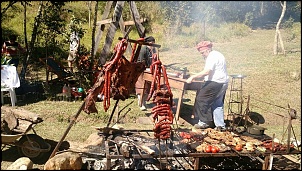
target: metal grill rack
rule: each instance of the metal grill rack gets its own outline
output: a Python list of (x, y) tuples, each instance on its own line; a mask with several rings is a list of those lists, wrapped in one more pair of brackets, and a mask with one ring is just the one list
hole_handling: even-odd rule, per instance
[(228, 120), (230, 121), (230, 125), (232, 129), (235, 129), (238, 123), (235, 123), (235, 119), (240, 116), (244, 114), (242, 114), (243, 102), (243, 93), (242, 84), (243, 79), (247, 76), (243, 75), (230, 75), (231, 79), (229, 98), (228, 107)]

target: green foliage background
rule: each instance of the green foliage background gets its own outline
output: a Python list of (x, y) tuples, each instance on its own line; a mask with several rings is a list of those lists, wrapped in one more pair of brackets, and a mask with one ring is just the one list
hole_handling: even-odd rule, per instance
[[(237, 2), (233, 1), (228, 2), (222, 1), (153, 1), (135, 1), (141, 17), (147, 18), (148, 22), (144, 24), (147, 35), (152, 35), (157, 38), (157, 43), (162, 45), (162, 50), (173, 48), (178, 46), (187, 47), (193, 46), (199, 41), (205, 39), (217, 42), (222, 42), (229, 41), (231, 37), (239, 37), (246, 36), (252, 29), (276, 22), (279, 18), (281, 7), (278, 1), (241, 1)], [(34, 54), (29, 63), (35, 63), (39, 57), (52, 55), (59, 59), (65, 60), (68, 52), (68, 45), (66, 39), (70, 33), (70, 26), (71, 20), (78, 21), (77, 29), (83, 34), (81, 41), (82, 49), (83, 53), (91, 49), (92, 41), (92, 26), (94, 15), (94, 11), (95, 1), (67, 1), (63, 2), (43, 1), (41, 23), (38, 29), (37, 40), (32, 51)], [(22, 23), (24, 7), (23, 1), (15, 2), (5, 1), (1, 3), (1, 15), (2, 41), (7, 40), (7, 36), (11, 33), (15, 33), (19, 35), (18, 42), (25, 46), (24, 28)], [(28, 1), (26, 7), (26, 24), (27, 40), (31, 40), (31, 35), (34, 24), (34, 20), (37, 15), (40, 2), (36, 1)], [(296, 22), (300, 20), (301, 7), (297, 1), (289, 1), (287, 5), (287, 12), (284, 20), (289, 21)], [(129, 3), (125, 2), (122, 16), (125, 21), (132, 20)], [(97, 16), (97, 20), (100, 21), (106, 5), (106, 1), (99, 1)], [(130, 34), (130, 38), (135, 39), (139, 38), (135, 28), (133, 28)], [(117, 37), (122, 36), (121, 32), (118, 29), (113, 44), (117, 42)], [(100, 52), (104, 44), (104, 35), (97, 51)], [(112, 17), (114, 9), (114, 4), (108, 17)], [(90, 23), (89, 22), (89, 3), (91, 4)], [(9, 8), (6, 7), (13, 2), (13, 5)]]

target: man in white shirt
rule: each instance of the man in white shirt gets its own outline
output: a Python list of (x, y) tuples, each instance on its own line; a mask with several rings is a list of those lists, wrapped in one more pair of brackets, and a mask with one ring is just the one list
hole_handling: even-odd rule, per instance
[(197, 45), (197, 49), (202, 55), (206, 60), (204, 68), (202, 71), (188, 78), (186, 82), (190, 83), (196, 78), (201, 78), (203, 77), (205, 81), (204, 84), (199, 92), (196, 97), (194, 112), (199, 118), (199, 122), (193, 126), (199, 129), (204, 129), (209, 127), (213, 121), (217, 129), (222, 130), (220, 129), (225, 129), (224, 114), (223, 106), (224, 104), (224, 99), (228, 84), (228, 75), (226, 65), (226, 61), (224, 55), (218, 51), (212, 50), (212, 43), (208, 41), (202, 41)]
[(73, 72), (73, 64), (77, 55), (78, 50), (80, 42), (79, 36), (74, 32), (70, 35), (70, 46), (68, 58), (67, 61), (68, 59), (68, 67), (69, 67), (71, 72)]

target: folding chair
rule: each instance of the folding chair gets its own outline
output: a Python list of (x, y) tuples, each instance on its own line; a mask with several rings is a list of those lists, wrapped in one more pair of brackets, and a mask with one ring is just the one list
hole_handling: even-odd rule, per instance
[[(67, 70), (67, 68), (62, 65), (59, 61), (57, 61), (52, 57), (48, 57), (46, 58), (39, 58), (40, 62), (42, 62), (45, 66), (47, 63), (46, 76), (46, 82), (48, 83), (50, 81), (61, 80), (68, 84), (70, 83), (69, 80), (70, 78), (74, 76), (71, 72)], [(52, 74), (58, 75), (56, 79), (52, 79)], [(51, 73), (51, 77), (49, 81), (49, 73)]]

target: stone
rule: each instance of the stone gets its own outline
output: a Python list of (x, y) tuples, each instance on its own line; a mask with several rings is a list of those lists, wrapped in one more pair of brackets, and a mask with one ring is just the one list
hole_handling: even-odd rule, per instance
[(7, 170), (31, 170), (33, 167), (33, 163), (30, 158), (26, 157), (22, 157), (18, 159), (7, 168)]
[(44, 170), (81, 170), (83, 163), (81, 156), (77, 153), (71, 152), (65, 152), (56, 155), (47, 161), (44, 166)]
[(84, 143), (86, 146), (92, 145), (97, 146), (102, 144), (103, 140), (102, 136), (98, 135), (98, 133), (92, 133), (87, 139)]

